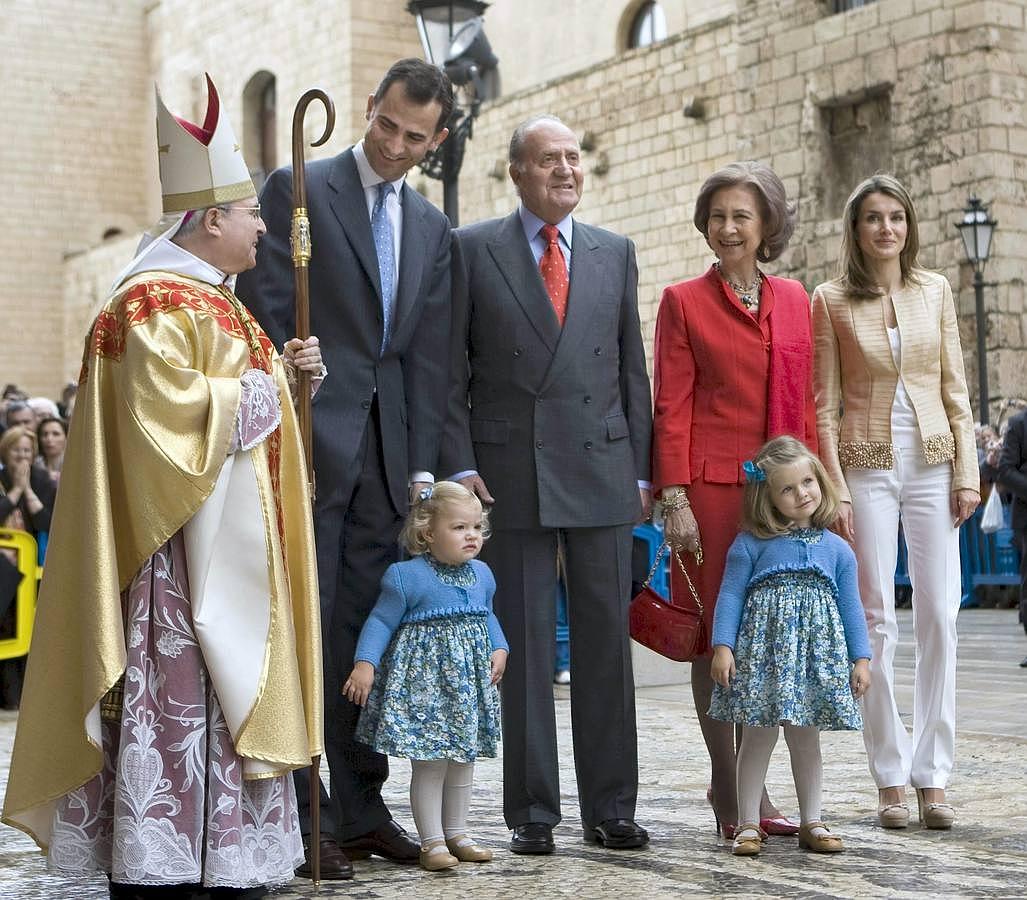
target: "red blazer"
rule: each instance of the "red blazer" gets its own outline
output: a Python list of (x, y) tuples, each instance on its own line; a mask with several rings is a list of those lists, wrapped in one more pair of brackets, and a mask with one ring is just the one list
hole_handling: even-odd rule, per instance
[(688, 485), (695, 479), (722, 484), (744, 484), (743, 461), (750, 459), (767, 439), (782, 434), (792, 434), (817, 452), (816, 418), (812, 384), (812, 349), (811, 302), (802, 284), (795, 280), (765, 276), (758, 320), (753, 318), (725, 286), (715, 267), (701, 277), (667, 287), (662, 297), (656, 325), (654, 390), (653, 489), (675, 484)]

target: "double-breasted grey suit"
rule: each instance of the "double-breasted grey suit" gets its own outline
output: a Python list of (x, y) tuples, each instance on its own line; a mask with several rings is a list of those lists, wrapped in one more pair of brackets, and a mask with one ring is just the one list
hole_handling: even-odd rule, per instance
[(633, 686), (627, 626), (630, 586), (631, 530), (640, 513), (639, 481), (649, 481), (651, 398), (637, 308), (637, 272), (633, 245), (626, 238), (574, 221), (566, 322), (560, 327), (517, 213), (511, 216), (458, 229), (453, 244), (453, 386), (439, 469), (447, 475), (477, 469), (496, 501), (491, 513), (492, 534), (483, 554), (497, 577), (496, 611), (512, 647), (503, 681), (504, 757), (504, 811), (509, 827), (536, 821), (554, 825), (560, 817), (552, 680), (554, 649), (557, 542), (564, 545), (570, 618), (572, 719), (582, 820), (589, 827), (611, 818), (633, 818), (637, 787), (637, 759)]
[[(352, 740), (359, 709), (341, 695), (340, 688), (351, 669), (358, 634), (376, 600), (383, 571), (398, 557), (396, 541), (408, 503), (408, 480), (413, 471), (435, 472), (444, 421), (449, 370), (450, 228), (445, 216), (408, 185), (401, 189), (402, 225), (397, 287), (388, 347), (382, 353), (383, 311), (378, 261), (364, 192), (352, 149), (335, 157), (306, 164), (308, 207), (313, 248), (309, 271), (311, 332), (320, 338), (322, 354), (329, 373), (313, 401), (313, 450), (316, 481), (315, 522), (324, 637), (326, 717), (326, 754), (331, 771), (332, 799), (322, 798), (324, 832), (344, 841), (368, 833), (391, 817), (379, 794), (388, 771), (385, 757)], [(293, 276), (289, 239), (292, 206), (291, 167), (272, 172), (259, 198), (268, 232), (259, 245), (256, 268), (238, 278), (237, 292), (278, 346), (294, 333)], [(303, 829), (308, 832), (307, 790), (298, 782)]]

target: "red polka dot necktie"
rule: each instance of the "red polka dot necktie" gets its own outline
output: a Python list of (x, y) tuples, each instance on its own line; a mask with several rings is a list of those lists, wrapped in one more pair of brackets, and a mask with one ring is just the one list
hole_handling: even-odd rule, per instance
[(569, 288), (569, 277), (565, 259), (559, 244), (559, 230), (555, 225), (545, 224), (540, 232), (547, 242), (546, 248), (540, 259), (540, 272), (560, 326), (564, 324), (566, 313)]

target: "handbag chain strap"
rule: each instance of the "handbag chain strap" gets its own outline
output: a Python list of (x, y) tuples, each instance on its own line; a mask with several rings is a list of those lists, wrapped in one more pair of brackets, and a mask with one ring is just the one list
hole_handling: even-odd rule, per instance
[[(704, 607), (697, 591), (691, 579), (677, 550), (673, 548), (672, 555), (687, 583), (691, 593), (698, 607), (700, 614), (704, 612)], [(665, 551), (671, 548), (669, 542), (664, 541), (659, 548), (649, 572), (643, 584), (646, 588), (650, 587), (650, 583), (659, 565)], [(695, 552), (696, 564), (701, 565), (703, 561), (702, 544), (698, 544)]]

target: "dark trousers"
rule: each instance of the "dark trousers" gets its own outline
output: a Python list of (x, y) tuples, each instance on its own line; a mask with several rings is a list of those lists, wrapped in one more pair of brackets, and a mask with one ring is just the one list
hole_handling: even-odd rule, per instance
[(1019, 531), (1014, 534), (1020, 551), (1020, 561), (1019, 618), (1026, 634), (1027, 632), (1027, 531)]
[[(381, 788), (389, 773), (387, 757), (354, 740), (354, 733), (361, 709), (342, 696), (341, 688), (351, 671), (360, 631), (379, 595), (380, 582), (386, 568), (398, 559), (397, 538), (403, 522), (389, 498), (381, 449), (377, 404), (373, 405), (357, 460), (361, 470), (348, 504), (315, 509), (314, 519), (322, 621), (325, 707), (325, 753), (330, 773), (331, 798), (320, 785), (321, 833), (343, 841), (366, 834), (392, 818), (381, 796)], [(310, 833), (309, 768), (294, 772), (302, 833)]]
[(632, 525), (599, 528), (569, 529), (497, 530), (485, 545), (483, 557), (492, 568), (498, 584), (494, 607), (511, 648), (502, 686), (504, 785), (504, 815), (509, 828), (535, 821), (555, 825), (561, 818), (554, 698), (553, 694), (556, 564), (558, 536), (565, 548), (570, 644), (572, 736), (582, 822), (589, 827), (611, 818), (634, 818), (637, 789), (637, 755), (634, 693), (627, 620), (631, 575)]

